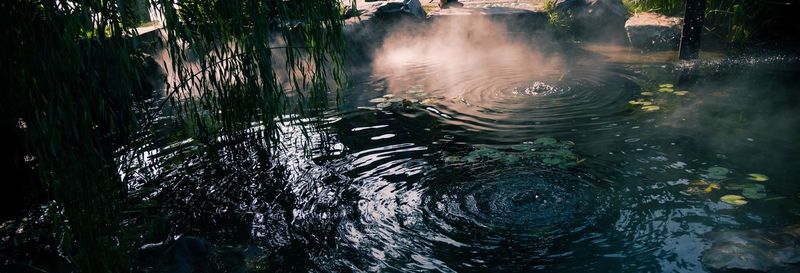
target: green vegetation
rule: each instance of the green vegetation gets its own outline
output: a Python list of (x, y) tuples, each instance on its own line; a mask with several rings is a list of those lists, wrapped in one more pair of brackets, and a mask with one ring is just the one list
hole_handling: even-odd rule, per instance
[[(89, 272), (125, 272), (130, 270), (128, 262), (132, 249), (140, 243), (141, 235), (126, 229), (123, 222), (131, 208), (125, 173), (130, 170), (127, 162), (116, 162), (120, 157), (143, 147), (144, 143), (137, 143), (135, 134), (143, 130), (154, 130), (148, 117), (137, 110), (144, 103), (133, 95), (152, 93), (145, 51), (134, 27), (141, 24), (128, 1), (44, 1), (10, 0), (0, 3), (2, 23), (0, 43), (6, 51), (1, 58), (7, 70), (2, 76), (5, 91), (0, 95), (2, 127), (14, 132), (24, 147), (16, 147), (18, 154), (34, 159), (26, 164), (35, 169), (46, 195), (47, 215), (53, 229), (47, 233), (54, 252), (70, 261), (62, 271)], [(245, 139), (270, 151), (277, 146), (280, 118), (291, 111), (310, 116), (327, 105), (333, 87), (343, 83), (340, 2), (327, 0), (273, 1), (174, 0), (154, 0), (148, 3), (160, 14), (166, 36), (162, 46), (169, 57), (164, 64), (169, 72), (165, 95), (157, 110), (173, 109), (189, 128), (193, 137), (206, 147), (216, 147), (233, 139)], [(251, 129), (254, 121), (263, 125), (263, 129)], [(42, 265), (29, 264), (20, 266), (35, 268)]]
[[(708, 0), (706, 5), (705, 26), (705, 32), (729, 42), (744, 42), (754, 38), (754, 36), (765, 29), (771, 21), (768, 6), (768, 1), (726, 0)], [(685, 0), (624, 0), (623, 3), (633, 12), (644, 12), (651, 11), (670, 16), (682, 16), (684, 11)]]
[(566, 37), (569, 38), (574, 38), (575, 33), (574, 32), (576, 29), (574, 21), (569, 14), (561, 14), (555, 10), (555, 6), (556, 0), (546, 0), (543, 7), (548, 15), (548, 22), (551, 27), (555, 30), (555, 34), (560, 35), (571, 35), (574, 37)]

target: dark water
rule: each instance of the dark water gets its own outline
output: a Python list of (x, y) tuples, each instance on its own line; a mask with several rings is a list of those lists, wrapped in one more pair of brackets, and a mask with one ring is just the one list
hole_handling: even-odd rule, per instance
[[(352, 87), (343, 93), (345, 103), (322, 118), (322, 129), (307, 140), (296, 126), (286, 125), (283, 137), (286, 148), (275, 165), (255, 152), (242, 158), (202, 159), (183, 163), (179, 171), (162, 174), (164, 183), (153, 196), (180, 218), (167, 233), (198, 235), (220, 244), (260, 246), (272, 268), (303, 271), (344, 272), (706, 272), (699, 258), (709, 245), (703, 235), (712, 231), (782, 227), (800, 222), (800, 88), (798, 59), (780, 55), (713, 58), (685, 64), (655, 55), (645, 55), (601, 47), (588, 47), (561, 54), (559, 64), (534, 70), (512, 61), (493, 63), (484, 71), (442, 69), (441, 64), (424, 59), (398, 63), (394, 69), (363, 68), (354, 70)], [(743, 193), (735, 184), (762, 183), (766, 198), (748, 198), (748, 204), (736, 206), (719, 201), (722, 195)], [(166, 149), (156, 149), (151, 160), (160, 162), (192, 150), (192, 141), (180, 141)], [(628, 102), (642, 98), (653, 101), (660, 109), (650, 112)], [(748, 173), (767, 174), (768, 182), (748, 181)], [(707, 171), (715, 165), (730, 171), (721, 178)], [(673, 92), (658, 92), (659, 84), (674, 84)], [(709, 183), (718, 183), (720, 188), (705, 192)], [(313, 148), (309, 155), (300, 147), (310, 144)], [(148, 185), (131, 185), (135, 191)]]

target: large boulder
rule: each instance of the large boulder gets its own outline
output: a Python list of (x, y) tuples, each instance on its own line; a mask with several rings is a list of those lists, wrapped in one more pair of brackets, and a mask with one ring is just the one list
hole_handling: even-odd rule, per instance
[(358, 62), (370, 59), (369, 55), (371, 54), (389, 32), (401, 29), (414, 29), (413, 23), (419, 23), (424, 22), (427, 16), (419, 0), (393, 0), (364, 2), (364, 0), (357, 0), (355, 8), (351, 7), (346, 8), (345, 17), (344, 31), (348, 44), (348, 57), (351, 61)]
[(629, 15), (627, 10), (620, 0), (557, 0), (554, 5), (553, 11), (568, 20), (577, 29), (574, 29), (580, 37), (593, 40), (610, 41), (624, 41), (625, 36), (624, 25)]
[(630, 45), (636, 48), (647, 50), (677, 50), (679, 46), (683, 22), (681, 18), (675, 17), (668, 17), (654, 13), (645, 12), (636, 14), (626, 21), (625, 27)]
[(715, 232), (708, 235), (711, 245), (703, 254), (701, 260), (706, 268), (715, 272), (800, 272), (800, 234), (796, 231), (800, 230), (800, 226), (793, 226), (782, 230), (751, 230)]

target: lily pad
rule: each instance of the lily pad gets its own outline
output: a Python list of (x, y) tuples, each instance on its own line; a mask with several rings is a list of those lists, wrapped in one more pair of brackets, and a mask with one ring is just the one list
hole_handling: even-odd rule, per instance
[(709, 193), (716, 189), (720, 189), (720, 188), (719, 184), (715, 183), (710, 183), (704, 190), (704, 192)]
[(672, 88), (675, 86), (672, 84), (666, 83), (664, 84), (660, 84), (659, 87), (662, 88)]
[(387, 99), (382, 97), (380, 97), (372, 99), (368, 102), (375, 103), (382, 103), (387, 101)]
[(750, 176), (746, 179), (754, 181), (763, 182), (769, 180), (768, 176), (758, 173), (749, 173), (748, 176)]
[(728, 169), (723, 167), (716, 166), (708, 169), (707, 168), (707, 173), (709, 177), (713, 176), (718, 177), (723, 177), (729, 173), (729, 171)]
[(482, 148), (475, 150), (471, 151), (468, 155), (468, 157), (480, 158), (485, 157), (493, 159), (497, 159), (502, 157), (502, 155), (498, 150), (490, 148)]
[(744, 188), (742, 191), (742, 195), (750, 199), (762, 199), (767, 197), (767, 194), (761, 189), (753, 187), (747, 187), (749, 188)]
[(647, 91), (645, 92), (644, 92), (639, 93), (643, 96), (652, 96), (655, 94), (652, 92)]
[(504, 155), (501, 159), (504, 163), (509, 164), (511, 164), (519, 162), (520, 158), (520, 156), (513, 154), (504, 154)]
[(669, 93), (674, 91), (674, 89), (670, 88), (661, 88), (657, 91), (660, 92), (665, 93)]
[(686, 91), (678, 91), (674, 92), (675, 95), (680, 96), (684, 96), (688, 94), (690, 92)]
[(743, 196), (735, 195), (724, 195), (719, 199), (723, 202), (733, 205), (743, 205), (748, 203), (748, 201), (744, 199), (744, 197)]
[(558, 164), (562, 162), (562, 160), (558, 158), (546, 158), (541, 161), (544, 163), (550, 165), (554, 165)]
[(647, 105), (642, 107), (641, 108), (641, 109), (647, 112), (651, 112), (655, 111), (660, 110), (660, 107), (655, 105)]
[(541, 145), (551, 145), (556, 143), (557, 141), (557, 140), (551, 137), (540, 137), (542, 138), (537, 138), (534, 142), (534, 144)]

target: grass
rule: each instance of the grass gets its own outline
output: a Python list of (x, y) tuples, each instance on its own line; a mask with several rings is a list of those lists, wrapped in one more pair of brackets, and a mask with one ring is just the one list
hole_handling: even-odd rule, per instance
[[(769, 1), (729, 0), (708, 0), (706, 4), (705, 27), (705, 32), (726, 41), (733, 43), (739, 43), (749, 41), (762, 32), (768, 27), (770, 16), (767, 7)], [(655, 12), (670, 16), (682, 16), (685, 5), (685, 0), (624, 0), (623, 3), (633, 12)]]

